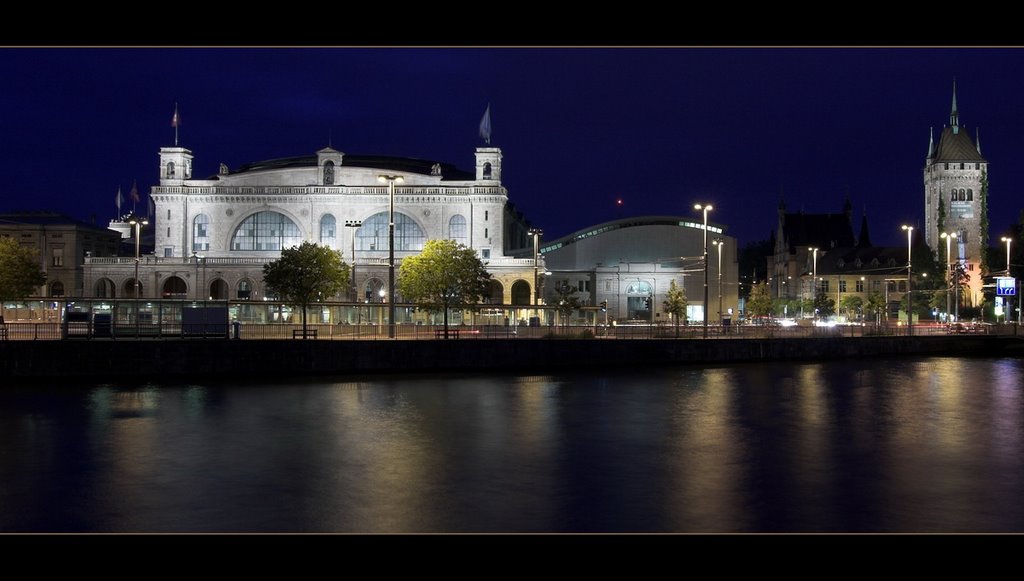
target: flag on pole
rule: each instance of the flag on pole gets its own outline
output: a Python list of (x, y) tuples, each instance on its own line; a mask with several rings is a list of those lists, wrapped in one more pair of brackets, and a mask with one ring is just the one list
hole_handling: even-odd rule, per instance
[(488, 145), (490, 145), (491, 133), (490, 104), (488, 104), (479, 126), (479, 131), (481, 138), (483, 138)]
[(176, 101), (174, 112), (172, 118), (171, 125), (175, 130), (175, 146), (178, 147), (178, 128), (180, 124), (180, 119), (178, 111), (178, 105)]
[(115, 203), (117, 208), (118, 216), (119, 218), (121, 214), (121, 209), (123, 202), (123, 197), (120, 186), (116, 194)]
[(133, 184), (129, 194), (130, 199), (133, 201), (133, 208), (132, 212), (135, 213), (135, 204), (139, 202), (140, 200), (136, 182), (137, 181), (133, 180)]

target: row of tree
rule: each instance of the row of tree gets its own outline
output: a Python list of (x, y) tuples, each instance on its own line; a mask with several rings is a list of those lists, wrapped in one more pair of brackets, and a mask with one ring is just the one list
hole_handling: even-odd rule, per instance
[[(429, 240), (420, 254), (403, 259), (399, 272), (398, 289), (406, 300), (417, 304), (430, 311), (444, 313), (444, 333), (448, 333), (450, 309), (478, 303), (489, 290), (490, 276), (473, 250), (450, 240)], [(311, 305), (338, 294), (349, 285), (350, 270), (339, 251), (304, 241), (301, 245), (283, 250), (279, 259), (264, 266), (264, 281), (268, 291), (284, 302), (302, 310), (303, 337), (307, 336), (307, 308)]]

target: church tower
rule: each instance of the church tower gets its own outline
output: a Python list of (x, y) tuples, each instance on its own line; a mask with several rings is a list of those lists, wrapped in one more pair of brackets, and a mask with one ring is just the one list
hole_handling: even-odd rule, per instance
[(956, 84), (954, 80), (951, 112), (948, 126), (943, 126), (937, 145), (931, 132), (923, 177), (925, 189), (925, 242), (935, 251), (940, 262), (946, 262), (945, 240), (941, 239), (942, 232), (957, 233), (956, 245), (950, 248), (951, 261), (961, 261), (970, 277), (970, 286), (980, 291), (982, 253), (987, 242), (987, 232), (982, 232), (982, 224), (988, 224), (985, 218), (986, 206), (983, 202), (983, 188), (986, 189), (988, 162), (981, 154), (980, 145), (977, 136), (972, 140), (965, 127), (960, 123), (957, 103)]

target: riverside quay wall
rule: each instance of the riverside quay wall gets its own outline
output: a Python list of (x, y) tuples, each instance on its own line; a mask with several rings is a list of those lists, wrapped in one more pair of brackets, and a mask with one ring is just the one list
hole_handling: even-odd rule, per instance
[(486, 339), (339, 341), (315, 340), (186, 340), (0, 341), (0, 378), (77, 378), (94, 380), (217, 377), (221, 378), (380, 373), (414, 373), (460, 371), (510, 371), (607, 368), (660, 365), (890, 357), (895, 356), (953, 356), (1024, 357), (1024, 337), (976, 336), (761, 338), (719, 340), (683, 339), (610, 340), (598, 339)]

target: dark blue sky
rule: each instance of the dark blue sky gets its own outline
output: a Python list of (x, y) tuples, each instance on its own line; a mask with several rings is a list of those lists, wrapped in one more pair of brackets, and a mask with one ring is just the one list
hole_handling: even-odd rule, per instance
[(711, 218), (725, 224), (742, 244), (767, 237), (775, 225), (780, 188), (790, 210), (839, 211), (848, 192), (855, 209), (855, 228), (866, 208), (875, 244), (901, 245), (900, 223), (923, 221), (922, 172), (930, 128), (948, 123), (952, 78), (957, 77), (961, 121), (972, 134), (980, 126), (982, 151), (990, 162), (990, 219), (995, 240), (1024, 207), (1015, 184), (1024, 183), (1024, 165), (1014, 161), (1022, 153), (1024, 53), (1021, 49), (931, 48), (742, 48), (720, 49), (668, 48), (447, 48), (337, 49), (271, 48), (14, 48), (0, 50), (0, 106), (0, 151), (5, 179), (0, 184), (0, 209), (52, 209), (105, 222), (115, 215), (114, 198), (119, 185), (126, 194), (136, 178), (143, 194), (157, 182), (157, 148), (173, 144), (172, 111), (177, 100), (181, 116), (181, 144), (194, 150), (196, 177), (213, 175), (221, 161), (232, 167), (258, 160), (314, 153), (331, 139), (335, 148), (347, 153), (407, 156), (443, 160), (471, 170), (481, 114), (491, 103), (494, 145), (504, 149), (503, 179), (511, 199), (549, 239), (622, 215), (691, 214), (694, 201), (709, 201), (716, 207)]

